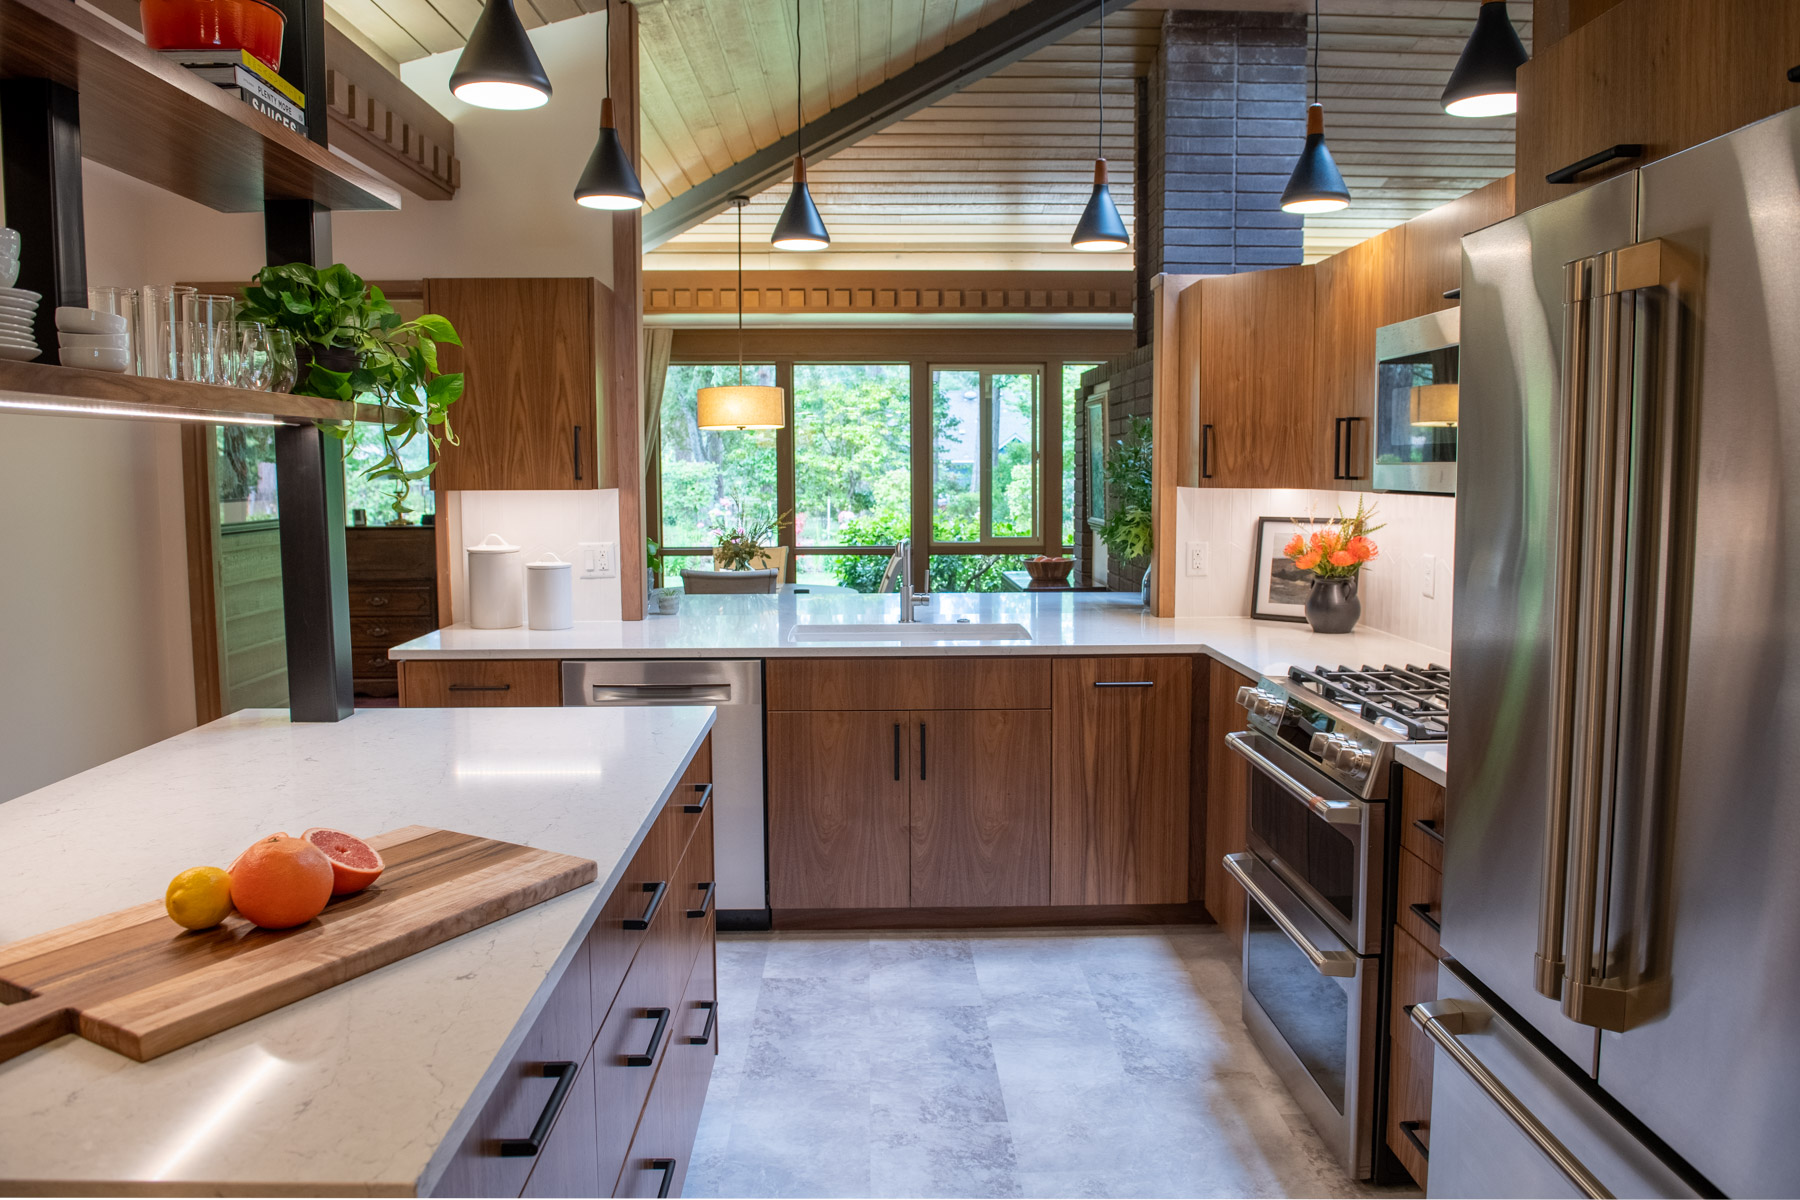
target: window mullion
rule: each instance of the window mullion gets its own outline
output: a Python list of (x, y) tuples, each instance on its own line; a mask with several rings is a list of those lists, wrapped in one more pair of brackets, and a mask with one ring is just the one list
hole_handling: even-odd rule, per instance
[(992, 498), (993, 416), (992, 371), (983, 370), (979, 372), (977, 485), (979, 513), (979, 537), (982, 542), (992, 541)]
[(793, 385), (795, 376), (793, 359), (782, 359), (775, 362), (776, 385), (783, 390), (786, 417), (783, 427), (777, 431), (777, 493), (776, 512), (788, 516), (788, 524), (778, 532), (778, 544), (789, 548), (783, 582), (794, 582), (797, 578), (797, 536), (794, 518), (796, 502), (796, 429), (797, 403)]

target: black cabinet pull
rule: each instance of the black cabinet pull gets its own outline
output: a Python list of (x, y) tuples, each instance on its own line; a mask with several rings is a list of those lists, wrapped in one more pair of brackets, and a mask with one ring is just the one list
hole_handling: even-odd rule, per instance
[(1363, 421), (1363, 417), (1348, 416), (1335, 418), (1334, 439), (1334, 480), (1355, 481), (1363, 478), (1355, 472), (1355, 436), (1357, 423)]
[(1441, 924), (1431, 916), (1429, 907), (1422, 903), (1414, 903), (1409, 906), (1410, 910), (1424, 922), (1433, 932), (1441, 934)]
[(448, 685), (448, 690), (454, 692), (504, 692), (510, 690), (510, 684), (484, 684), (452, 683)]
[(902, 775), (901, 730), (901, 723), (893, 723), (893, 744), (894, 750), (893, 775), (894, 781), (899, 781)]
[(566, 1101), (578, 1071), (578, 1065), (572, 1061), (543, 1063), (541, 1070), (543, 1077), (557, 1079), (556, 1083), (529, 1136), (523, 1139), (502, 1139), (499, 1143), (498, 1152), (501, 1157), (533, 1157), (539, 1153), (557, 1117)]
[(1416, 1134), (1422, 1123), (1417, 1121), (1401, 1121), (1398, 1126), (1403, 1135), (1423, 1160), (1429, 1161), (1429, 1149)]
[(627, 918), (623, 920), (622, 927), (627, 930), (645, 930), (650, 927), (663, 900), (668, 887), (667, 881), (644, 883), (641, 890), (653, 894), (641, 918)]
[(1640, 158), (1645, 150), (1643, 144), (1633, 143), (1621, 143), (1546, 174), (1546, 182), (1553, 184), (1562, 184), (1574, 182), (1578, 176), (1585, 172), (1614, 161)]
[(1434, 821), (1421, 818), (1414, 821), (1413, 826), (1425, 835), (1440, 843), (1444, 841), (1443, 835), (1438, 829)]
[(710, 800), (713, 790), (712, 783), (692, 785), (699, 794), (699, 799), (683, 806), (684, 813), (691, 815), (700, 815), (704, 812)]
[(920, 779), (925, 780), (927, 776), (926, 770), (927, 766), (927, 727), (925, 723), (921, 722), (919, 727), (920, 735)]
[(582, 428), (579, 424), (573, 427), (573, 461), (574, 479), (578, 482), (582, 480), (582, 469), (581, 438)]
[(1214, 477), (1211, 465), (1211, 446), (1214, 426), (1210, 423), (1202, 425), (1201, 466), (1201, 477), (1205, 479)]
[(1344, 458), (1343, 445), (1344, 417), (1334, 418), (1333, 453), (1333, 480), (1343, 480), (1342, 463)]
[(1147, 688), (1155, 686), (1154, 681), (1094, 681), (1093, 686), (1097, 688)]
[(677, 1160), (672, 1158), (651, 1159), (648, 1164), (651, 1170), (661, 1172), (663, 1177), (656, 1196), (661, 1200), (669, 1196)]
[(1446, 300), (1460, 300), (1461, 296), (1461, 287), (1451, 289), (1447, 290), (1442, 293), (1442, 298)]
[(1787, 79), (1791, 82), (1800, 83), (1800, 65), (1796, 65), (1788, 70), (1787, 75)]
[(700, 1001), (697, 1006), (705, 1009), (708, 1015), (702, 1034), (698, 1036), (689, 1036), (686, 1040), (687, 1044), (694, 1045), (704, 1045), (711, 1042), (715, 1028), (717, 1007), (715, 1001)]
[(653, 1065), (659, 1047), (666, 1031), (671, 1012), (667, 1007), (644, 1009), (640, 1019), (656, 1018), (656, 1025), (646, 1051), (641, 1054), (629, 1054), (624, 1056), (625, 1065), (632, 1067), (648, 1067)]
[(704, 918), (712, 906), (716, 889), (716, 881), (709, 881), (699, 885), (704, 894), (700, 907), (686, 910), (686, 916), (691, 919)]

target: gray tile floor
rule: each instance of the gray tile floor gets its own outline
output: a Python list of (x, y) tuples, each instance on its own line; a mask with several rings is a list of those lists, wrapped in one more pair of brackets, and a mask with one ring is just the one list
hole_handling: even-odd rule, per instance
[(1228, 940), (1211, 926), (1122, 931), (721, 935), (718, 950), (721, 1048), (684, 1191), (693, 1197), (1048, 1197), (1361, 1196), (1378, 1194), (1349, 1181), (1244, 1033), (1236, 966)]

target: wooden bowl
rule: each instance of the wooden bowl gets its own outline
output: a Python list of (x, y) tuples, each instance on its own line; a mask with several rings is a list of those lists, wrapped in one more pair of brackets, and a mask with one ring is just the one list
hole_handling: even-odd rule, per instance
[(1053, 560), (1026, 560), (1024, 564), (1031, 579), (1038, 582), (1060, 583), (1068, 580), (1075, 564), (1071, 557)]

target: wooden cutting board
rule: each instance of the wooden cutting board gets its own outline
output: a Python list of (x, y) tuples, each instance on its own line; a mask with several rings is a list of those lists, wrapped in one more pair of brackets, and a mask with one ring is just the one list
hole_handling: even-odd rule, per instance
[(596, 880), (595, 862), (460, 833), (413, 825), (368, 839), (387, 863), (379, 882), (362, 892), (332, 901), (320, 917), (294, 930), (260, 930), (235, 914), (213, 930), (186, 932), (169, 920), (160, 899), (0, 947), (0, 1062), (71, 1031), (140, 1062), (151, 1059)]

